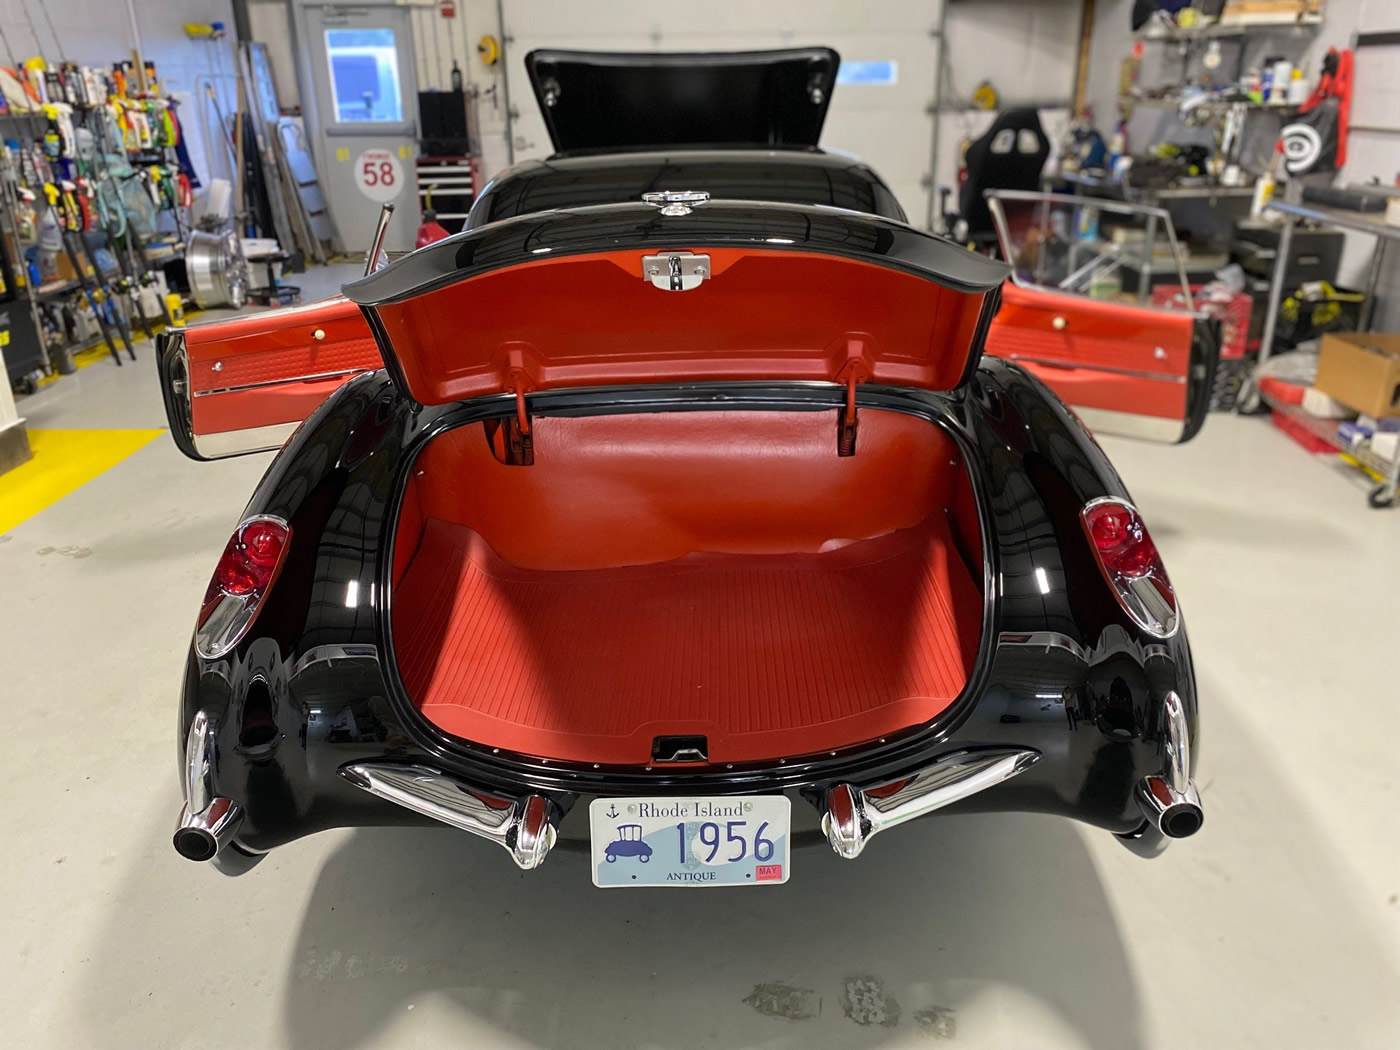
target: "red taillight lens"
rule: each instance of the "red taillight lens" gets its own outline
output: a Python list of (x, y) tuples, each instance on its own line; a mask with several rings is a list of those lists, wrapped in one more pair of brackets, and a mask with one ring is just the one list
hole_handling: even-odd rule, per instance
[(290, 533), (286, 522), (270, 517), (251, 518), (239, 526), (224, 549), (207, 589), (196, 635), (196, 649), (203, 657), (210, 658), (226, 653), (247, 629), (277, 573), (286, 550)]
[(1085, 523), (1100, 559), (1106, 568), (1112, 572), (1133, 578), (1147, 575), (1159, 561), (1155, 546), (1135, 510), (1124, 504), (1113, 502), (1103, 502), (1086, 507), (1084, 514)]
[(289, 531), (286, 525), (271, 519), (253, 519), (240, 527), (229, 540), (217, 566), (206, 597), (206, 604), (220, 595), (249, 596), (263, 590), (268, 586), (280, 560)]
[(1177, 615), (1175, 595), (1158, 552), (1138, 512), (1130, 504), (1114, 499), (1100, 499), (1087, 504), (1081, 512), (1083, 525), (1105, 576), (1113, 587), (1122, 606), (1139, 625), (1159, 636), (1167, 636), (1175, 630)]

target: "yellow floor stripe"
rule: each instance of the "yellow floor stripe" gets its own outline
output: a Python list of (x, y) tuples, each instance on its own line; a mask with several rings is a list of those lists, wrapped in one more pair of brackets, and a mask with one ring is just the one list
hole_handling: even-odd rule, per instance
[(163, 433), (163, 429), (77, 430), (33, 429), (28, 432), (33, 459), (0, 476), (0, 534), (5, 532), (55, 503), (135, 452)]

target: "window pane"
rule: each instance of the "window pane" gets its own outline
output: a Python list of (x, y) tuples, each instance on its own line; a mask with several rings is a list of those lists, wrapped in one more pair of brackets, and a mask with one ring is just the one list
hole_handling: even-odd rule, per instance
[(335, 121), (343, 123), (381, 122), (398, 123), (403, 121), (403, 113), (394, 29), (341, 29), (325, 29), (327, 59), (335, 108)]

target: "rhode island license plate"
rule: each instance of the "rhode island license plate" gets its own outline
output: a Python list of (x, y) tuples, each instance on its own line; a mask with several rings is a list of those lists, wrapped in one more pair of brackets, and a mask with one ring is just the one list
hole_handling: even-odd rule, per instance
[(599, 798), (590, 805), (591, 846), (594, 884), (600, 887), (648, 886), (736, 886), (782, 884), (789, 878), (790, 801), (783, 795), (752, 796)]

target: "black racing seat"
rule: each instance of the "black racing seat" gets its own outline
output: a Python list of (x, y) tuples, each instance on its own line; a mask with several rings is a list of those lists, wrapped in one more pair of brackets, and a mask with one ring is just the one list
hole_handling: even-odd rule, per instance
[(1000, 114), (984, 134), (969, 145), (966, 155), (966, 179), (959, 192), (959, 211), (955, 214), (944, 213), (945, 223), (956, 239), (965, 243), (970, 242), (980, 248), (994, 245), (997, 239), (984, 192), (993, 189), (1036, 190), (1050, 150), (1050, 144), (1035, 108), (1009, 109)]

